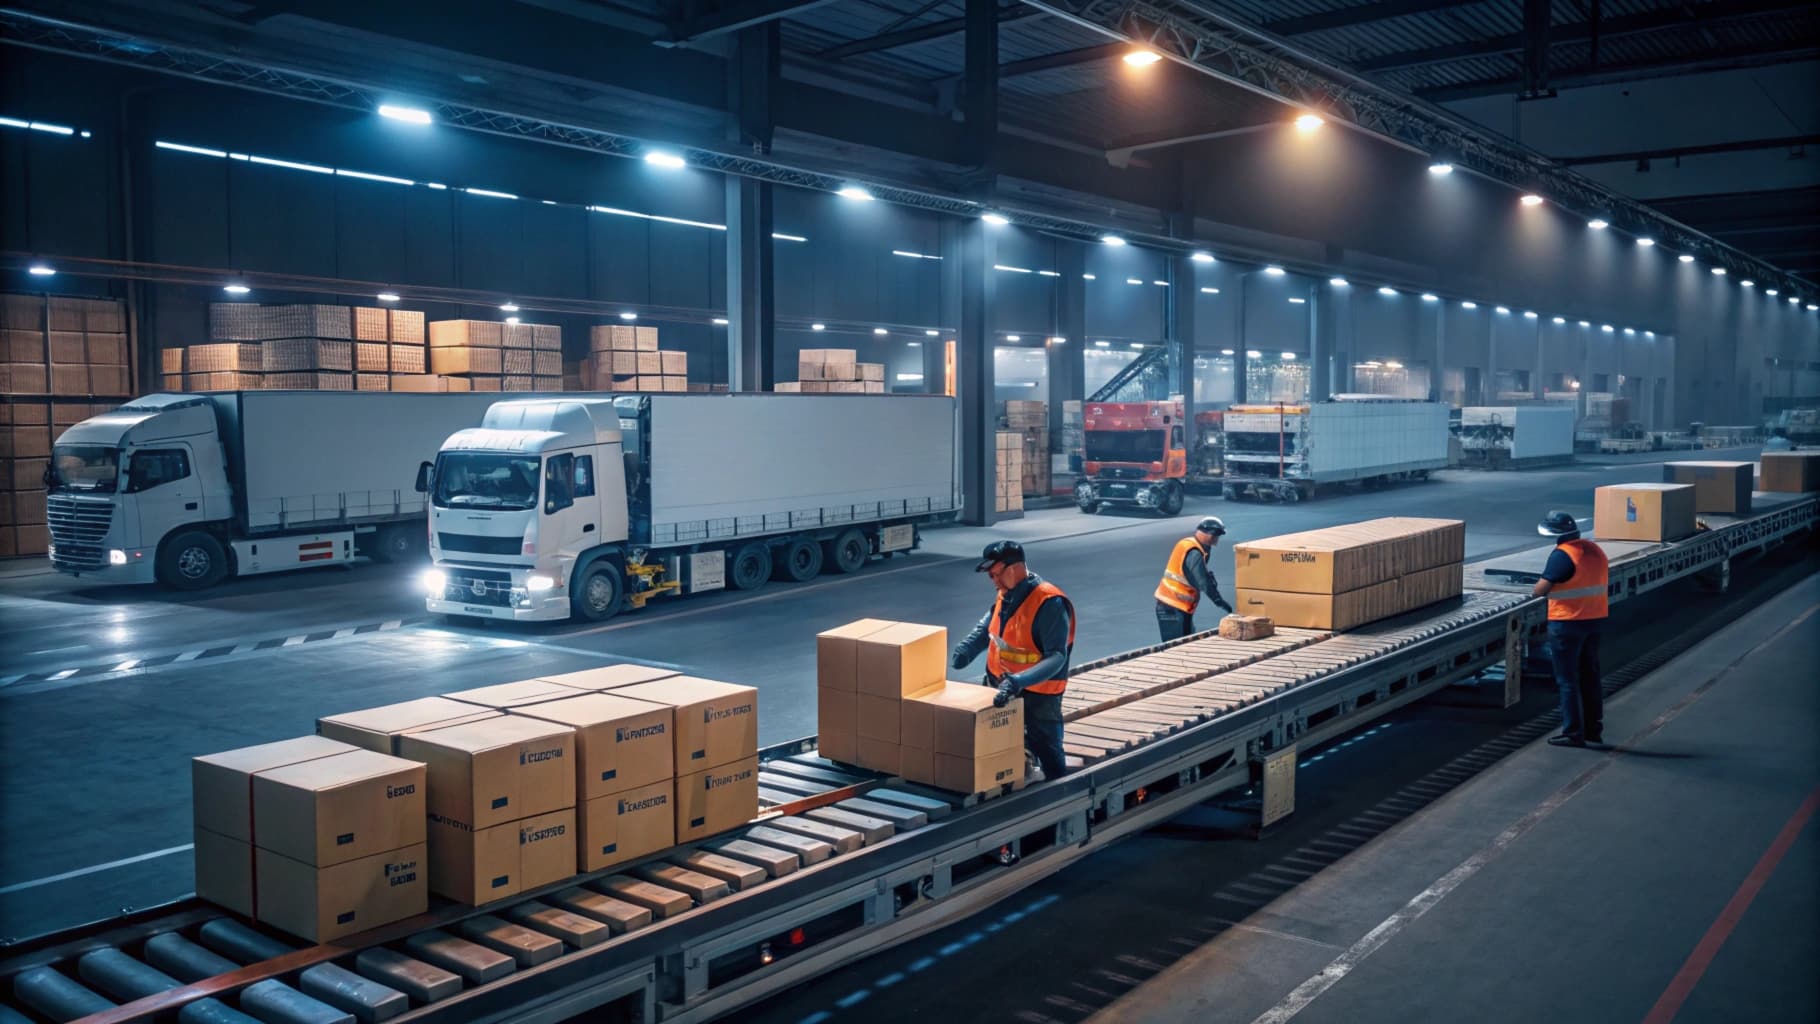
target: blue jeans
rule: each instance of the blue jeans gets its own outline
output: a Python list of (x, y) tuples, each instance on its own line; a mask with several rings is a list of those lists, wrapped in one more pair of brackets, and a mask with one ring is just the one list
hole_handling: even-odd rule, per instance
[(1038, 759), (1046, 780), (1058, 779), (1068, 772), (1063, 744), (1063, 719), (1062, 696), (1058, 694), (1042, 694), (1026, 692), (1021, 695), (1024, 702), (1025, 748)]
[(1163, 642), (1186, 637), (1194, 633), (1193, 615), (1158, 601), (1155, 604), (1155, 612), (1159, 627), (1159, 633)]
[(1548, 628), (1549, 649), (1560, 701), (1563, 735), (1593, 742), (1602, 742), (1603, 716), (1602, 683), (1599, 664), (1600, 624), (1580, 622), (1550, 622)]

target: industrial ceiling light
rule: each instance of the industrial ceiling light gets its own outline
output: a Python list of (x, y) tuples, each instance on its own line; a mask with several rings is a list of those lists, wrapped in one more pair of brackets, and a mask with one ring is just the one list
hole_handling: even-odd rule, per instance
[(431, 124), (433, 119), (430, 112), (422, 109), (390, 104), (381, 104), (377, 110), (380, 116), (390, 119), (412, 124), (425, 125)]
[(1274, 265), (1266, 267), (1264, 272), (1268, 275), (1278, 277), (1285, 276), (1286, 272), (1282, 267)]
[(499, 310), (510, 313), (518, 312), (520, 308), (519, 306), (510, 302), (500, 305)]
[(1220, 289), (1216, 287), (1206, 286), (1200, 288), (1200, 293), (1215, 295), (1220, 294)]
[(1381, 295), (1388, 296), (1395, 296), (1398, 294), (1396, 290), (1389, 286), (1380, 286), (1378, 291)]
[(1082, 273), (1082, 279), (1090, 281), (1097, 280), (1097, 275), (1090, 273)]
[(1324, 118), (1312, 113), (1306, 113), (1297, 117), (1294, 122), (1296, 129), (1304, 135), (1312, 134), (1322, 127), (1325, 122)]
[(1129, 285), (1140, 286), (1145, 282), (1138, 278), (1127, 278), (1125, 282)]
[(1021, 336), (1016, 334), (1007, 334), (1007, 341), (1011, 343), (1016, 343), (1021, 341)]
[(1739, 282), (1741, 287), (1746, 288), (1755, 288), (1755, 282), (1751, 279), (1744, 279)]
[(1586, 320), (1578, 320), (1578, 325), (1583, 328), (1590, 328), (1591, 326), (1590, 322)]
[(1766, 296), (1775, 297), (1779, 295), (1779, 290), (1775, 288), (1770, 288), (1766, 290)]
[(1205, 252), (1196, 252), (1191, 255), (1192, 261), (1205, 264), (1212, 264), (1216, 262), (1216, 258), (1211, 253)]
[(239, 283), (233, 283), (224, 286), (223, 291), (232, 295), (244, 295), (250, 292), (249, 287)]
[(31, 276), (44, 277), (54, 276), (56, 273), (55, 269), (44, 263), (34, 263), (28, 268), (28, 272)]
[(1692, 254), (1679, 254), (1678, 258), (1679, 262), (1689, 264), (1694, 263), (1695, 258)]
[(846, 186), (837, 190), (836, 194), (843, 198), (856, 201), (873, 201), (875, 197), (866, 189), (858, 186)]
[(1235, 350), (1231, 349), (1221, 349), (1221, 355), (1229, 357), (1235, 355)]
[(1287, 301), (1291, 304), (1305, 304), (1307, 300), (1302, 297), (1290, 297)]
[(1473, 310), (1477, 308), (1477, 303), (1470, 300), (1461, 301), (1461, 307), (1468, 310)]
[(1566, 322), (1566, 318), (1559, 316), (1552, 317), (1552, 322), (1557, 325), (1564, 325)]
[(1425, 302), (1431, 303), (1439, 301), (1438, 296), (1432, 293), (1423, 293), (1421, 297), (1422, 301)]
[(932, 329), (928, 329), (923, 333), (929, 337), (935, 337), (939, 335), (939, 331)]
[(882, 336), (888, 334), (888, 330), (883, 327), (876, 327), (872, 330), (874, 335)]
[(1530, 207), (1540, 206), (1544, 201), (1542, 197), (1534, 193), (1526, 193), (1520, 199), (1521, 206)]
[(1726, 268), (1722, 267), (1713, 267), (1709, 272), (1715, 276), (1726, 276), (1728, 272)]
[(1162, 60), (1161, 55), (1152, 50), (1145, 48), (1139, 48), (1125, 53), (1122, 59), (1127, 65), (1135, 67), (1143, 67), (1152, 65)]
[(1052, 346), (1065, 345), (1067, 340), (1065, 337), (1057, 336), (1052, 336), (1047, 339), (1047, 344)]
[(1628, 336), (1634, 336), (1636, 333), (1635, 329), (1627, 327), (1623, 328), (1623, 333)]
[(920, 348), (923, 344), (920, 342), (910, 341), (905, 343), (908, 348)]
[(817, 322), (819, 323), (812, 323), (811, 328), (812, 331), (820, 332), (826, 330), (825, 324)]
[(1100, 348), (1108, 348), (1112, 344), (1108, 341), (1102, 340), (1094, 341), (1094, 346)]
[(1127, 244), (1123, 238), (1115, 234), (1106, 234), (1101, 237), (1101, 242), (1109, 246), (1117, 247), (1121, 247)]
[(1451, 162), (1441, 161), (1432, 162), (1428, 167), (1428, 173), (1433, 176), (1437, 177), (1450, 175), (1454, 171), (1455, 167)]
[(1614, 333), (1614, 326), (1609, 324), (1601, 325), (1601, 331), (1605, 333)]
[(1799, 297), (1795, 296), (1790, 296), (1788, 299), (1789, 304), (1794, 305), (1798, 305), (1800, 301)]
[(638, 314), (635, 312), (627, 311), (619, 313), (619, 319), (629, 322), (638, 320)]
[(1246, 354), (1247, 358), (1253, 359), (1262, 358), (1262, 352), (1258, 350), (1247, 350)]
[(1005, 226), (1010, 223), (1009, 218), (1001, 214), (995, 213), (986, 213), (980, 218), (988, 224), (995, 226)]
[(1507, 307), (1499, 305), (1495, 310), (1498, 315), (1509, 315), (1512, 311)]
[(1156, 286), (1167, 287), (1169, 283), (1165, 280), (1153, 280), (1151, 283)]
[(716, 317), (712, 319), (712, 323), (717, 326), (727, 326), (729, 322), (728, 318)]
[(684, 169), (687, 165), (685, 159), (680, 155), (666, 151), (658, 150), (646, 152), (643, 159), (647, 164), (666, 169)]
[(1653, 238), (1646, 236), (1636, 238), (1636, 244), (1638, 247), (1645, 248), (1653, 247), (1656, 243)]
[(1594, 218), (1588, 222), (1588, 227), (1593, 230), (1603, 230), (1609, 227), (1609, 222), (1602, 218)]
[(1524, 318), (1532, 320), (1538, 319), (1538, 314), (1534, 311), (1525, 310), (1523, 314)]
[(1343, 277), (1336, 276), (1330, 279), (1330, 285), (1334, 287), (1339, 287), (1341, 288), (1349, 286), (1349, 281)]
[(1805, 307), (1806, 310), (1812, 312), (1820, 310), (1820, 304), (1809, 303)]
[(389, 292), (383, 292), (376, 295), (377, 300), (382, 302), (391, 303), (400, 301), (400, 297), (397, 293)]
[(1143, 343), (1133, 342), (1135, 343), (1130, 343), (1130, 348), (1136, 350), (1140, 350), (1146, 347)]
[(1281, 358), (1285, 361), (1294, 361), (1297, 357), (1295, 353), (1286, 351), (1281, 353)]

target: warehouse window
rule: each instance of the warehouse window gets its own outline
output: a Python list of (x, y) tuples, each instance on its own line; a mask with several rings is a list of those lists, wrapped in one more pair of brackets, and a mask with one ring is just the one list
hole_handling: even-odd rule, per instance
[(186, 452), (181, 449), (135, 451), (130, 458), (128, 492), (139, 492), (189, 477), (189, 470)]

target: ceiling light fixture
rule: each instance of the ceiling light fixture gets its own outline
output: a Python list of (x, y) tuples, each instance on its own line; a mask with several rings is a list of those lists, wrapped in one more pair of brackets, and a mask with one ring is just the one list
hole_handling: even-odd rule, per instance
[(1297, 117), (1294, 122), (1296, 129), (1303, 134), (1312, 134), (1322, 127), (1325, 121), (1321, 116), (1307, 112)]
[(244, 295), (250, 293), (250, 288), (244, 284), (235, 283), (224, 286), (223, 291), (232, 295)]
[(1604, 230), (1609, 227), (1609, 222), (1602, 218), (1594, 218), (1588, 222), (1588, 227), (1593, 230)]
[(499, 310), (510, 313), (517, 312), (521, 309), (519, 306), (513, 303), (509, 302), (500, 305)]
[(1636, 246), (1643, 248), (1648, 248), (1652, 247), (1656, 244), (1654, 239), (1647, 236), (1636, 238)]
[(1135, 49), (1124, 54), (1122, 59), (1127, 65), (1135, 67), (1146, 67), (1159, 62), (1163, 59), (1161, 55), (1152, 50), (1146, 49)]
[(1114, 234), (1106, 234), (1101, 237), (1101, 242), (1109, 246), (1117, 247), (1121, 247), (1127, 244), (1123, 238)]
[(1679, 262), (1689, 264), (1693, 263), (1696, 259), (1692, 254), (1679, 254), (1678, 258)]
[(843, 198), (856, 201), (873, 201), (875, 197), (866, 189), (858, 186), (846, 186), (837, 190), (836, 194)]
[(1191, 260), (1198, 263), (1211, 264), (1217, 262), (1215, 257), (1211, 253), (1203, 252), (1196, 252), (1191, 255)]
[(1428, 173), (1437, 177), (1450, 175), (1455, 169), (1453, 163), (1442, 161), (1429, 164)]
[(1520, 199), (1521, 206), (1530, 207), (1535, 207), (1541, 205), (1544, 201), (1542, 197), (1533, 193), (1526, 193)]
[(635, 312), (627, 311), (619, 313), (619, 318), (624, 321), (630, 322), (638, 319), (638, 314)]
[(55, 269), (44, 263), (34, 263), (28, 268), (28, 272), (31, 276), (44, 277), (54, 276), (56, 273)]
[(412, 124), (425, 125), (431, 124), (433, 119), (430, 112), (421, 109), (389, 104), (382, 104), (376, 109), (380, 116), (390, 119)]
[(644, 161), (648, 164), (666, 169), (684, 169), (687, 165), (685, 159), (680, 155), (666, 151), (654, 150), (644, 154)]
[(382, 302), (391, 303), (400, 301), (400, 297), (397, 293), (389, 292), (383, 292), (376, 295), (377, 300)]
[(996, 226), (1007, 226), (1010, 222), (1008, 217), (998, 213), (987, 213), (982, 215), (982, 220), (991, 225)]

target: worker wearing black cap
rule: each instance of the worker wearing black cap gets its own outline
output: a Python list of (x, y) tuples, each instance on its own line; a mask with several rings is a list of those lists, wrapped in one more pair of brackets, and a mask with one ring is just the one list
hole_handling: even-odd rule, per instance
[(986, 685), (996, 687), (995, 706), (1004, 707), (1012, 698), (1024, 699), (1025, 750), (1039, 762), (1043, 779), (1059, 779), (1067, 770), (1063, 744), (1063, 698), (1074, 637), (1074, 608), (1061, 589), (1028, 571), (1022, 546), (1009, 540), (988, 544), (975, 571), (988, 573), (998, 592), (993, 605), (972, 632), (953, 649), (951, 668), (962, 670), (983, 651), (987, 651)]
[(1230, 613), (1233, 607), (1221, 596), (1208, 564), (1208, 555), (1226, 530), (1222, 520), (1209, 515), (1199, 522), (1193, 535), (1183, 539), (1175, 545), (1155, 594), (1157, 620), (1162, 640), (1166, 642), (1190, 635), (1194, 632), (1193, 614), (1203, 594), (1216, 606)]
[(1532, 593), (1548, 599), (1548, 633), (1550, 654), (1560, 700), (1563, 733), (1548, 739), (1550, 745), (1573, 747), (1602, 743), (1603, 706), (1599, 659), (1600, 638), (1608, 612), (1609, 570), (1607, 556), (1596, 543), (1581, 538), (1577, 521), (1565, 511), (1550, 511), (1538, 527), (1538, 533), (1557, 542)]

